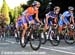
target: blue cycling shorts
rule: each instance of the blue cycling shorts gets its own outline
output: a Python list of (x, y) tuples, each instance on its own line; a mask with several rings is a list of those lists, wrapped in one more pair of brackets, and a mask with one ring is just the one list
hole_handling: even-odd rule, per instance
[[(22, 26), (24, 24), (29, 22), (27, 21), (25, 16), (22, 16), (22, 19), (18, 21), (18, 26)], [(29, 21), (32, 21), (34, 19), (32, 18), (34, 17), (30, 16), (28, 17)]]

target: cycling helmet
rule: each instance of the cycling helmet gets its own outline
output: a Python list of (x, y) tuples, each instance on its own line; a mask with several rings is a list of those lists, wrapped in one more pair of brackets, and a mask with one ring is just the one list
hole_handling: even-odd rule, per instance
[(54, 9), (55, 10), (60, 9), (60, 7), (59, 6), (55, 6)]
[(34, 6), (38, 4), (40, 4), (40, 2), (36, 1), (35, 1), (31, 4)]
[(74, 10), (74, 7), (70, 6), (69, 5), (68, 10)]

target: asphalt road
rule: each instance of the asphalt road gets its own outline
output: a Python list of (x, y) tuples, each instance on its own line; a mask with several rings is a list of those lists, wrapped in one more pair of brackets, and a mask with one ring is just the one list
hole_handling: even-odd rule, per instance
[(22, 48), (20, 45), (20, 43), (17, 43), (15, 40), (15, 38), (6, 38), (6, 40), (0, 40), (0, 55), (75, 55), (75, 44), (71, 45), (66, 44), (63, 39), (62, 41), (61, 39), (60, 45), (58, 46), (52, 46), (48, 40), (46, 43), (47, 44), (41, 45), (40, 49), (36, 51), (32, 50), (29, 43), (27, 45), (25, 48)]

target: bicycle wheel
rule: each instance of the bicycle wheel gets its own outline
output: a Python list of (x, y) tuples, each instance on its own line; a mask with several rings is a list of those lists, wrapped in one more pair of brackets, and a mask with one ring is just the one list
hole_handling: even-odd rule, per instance
[(6, 37), (4, 32), (2, 35), (3, 36), (3, 40), (6, 40)]
[(41, 34), (41, 43), (44, 44), (45, 44), (47, 40), (46, 39), (46, 34), (47, 33), (43, 32)]
[(38, 50), (40, 48), (41, 44), (41, 40), (40, 35), (42, 35), (33, 31), (30, 35), (30, 45), (33, 50)]
[(54, 31), (50, 31), (52, 32), (49, 32), (49, 39), (52, 45), (54, 46), (58, 46), (60, 42), (59, 34), (58, 36), (55, 32), (54, 34)]
[(74, 35), (69, 36), (71, 35), (65, 35), (64, 38), (65, 42), (70, 45), (75, 43), (75, 39)]
[[(22, 48), (26, 47), (27, 42), (28, 44), (28, 39), (27, 41), (28, 37), (25, 35), (24, 39), (22, 41), (22, 37), (20, 37), (20, 44)], [(21, 31), (21, 33), (20, 36), (22, 33)]]
[(15, 32), (15, 36), (16, 42), (19, 42), (20, 40), (20, 35), (21, 37), (20, 32)]

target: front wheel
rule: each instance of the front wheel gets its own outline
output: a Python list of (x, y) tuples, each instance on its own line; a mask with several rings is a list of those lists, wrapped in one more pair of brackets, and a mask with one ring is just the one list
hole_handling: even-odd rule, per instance
[(49, 33), (49, 39), (52, 45), (54, 46), (58, 46), (60, 42), (60, 38), (59, 35), (58, 35), (52, 31), (52, 32)]
[(15, 36), (16, 42), (19, 42), (20, 40), (20, 33), (17, 33), (16, 31)]
[(36, 33), (32, 32), (32, 34), (30, 36), (30, 45), (33, 50), (38, 50), (40, 48), (41, 44), (41, 40), (40, 36), (41, 34)]
[(46, 39), (46, 34), (47, 33), (43, 32), (41, 34), (41, 43), (44, 44), (45, 44), (47, 40)]
[(74, 35), (69, 36), (71, 35), (65, 35), (64, 38), (65, 42), (70, 45), (74, 43), (75, 43), (75, 39)]
[[(24, 48), (28, 42), (28, 38), (27, 33), (24, 37), (24, 40), (23, 38), (20, 34), (21, 37), (20, 38), (20, 44), (22, 48)], [(22, 34), (22, 33), (23, 32), (19, 33)]]
[(25, 36), (23, 40), (21, 36), (20, 43), (20, 44), (23, 49), (26, 45), (25, 40)]

